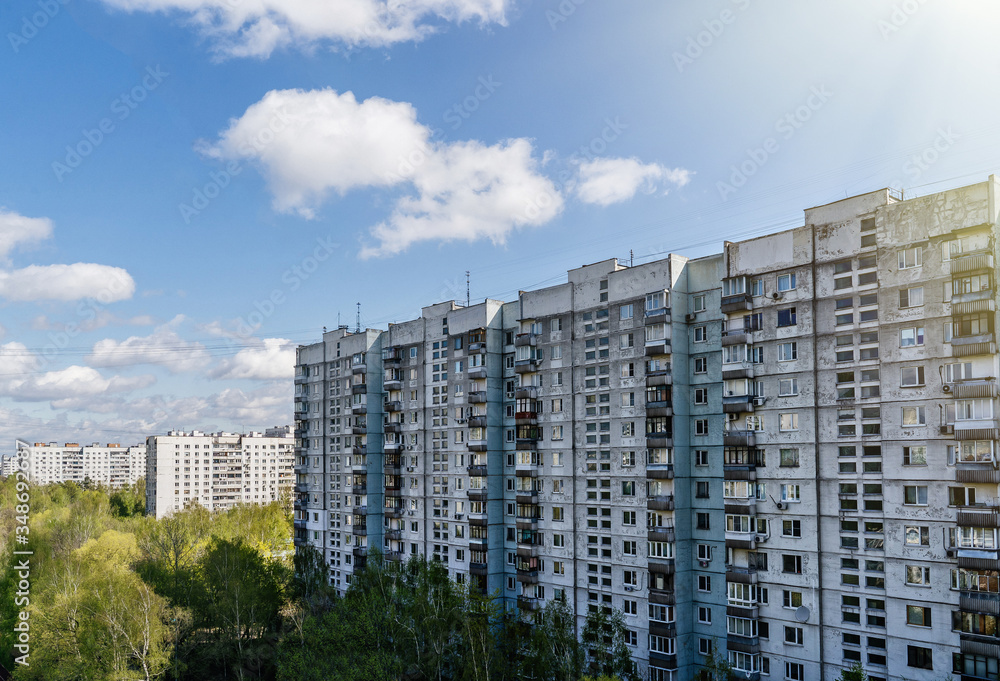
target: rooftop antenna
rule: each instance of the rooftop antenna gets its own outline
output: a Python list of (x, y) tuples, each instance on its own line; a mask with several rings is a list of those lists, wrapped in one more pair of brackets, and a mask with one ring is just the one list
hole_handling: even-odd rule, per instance
[(630, 249), (630, 267), (634, 267), (634, 253), (633, 249)]
[(361, 333), (361, 326), (360, 313), (361, 303), (357, 302), (356, 325), (356, 329), (355, 333)]
[(467, 282), (467, 307), (470, 306), (470, 271), (465, 271)]

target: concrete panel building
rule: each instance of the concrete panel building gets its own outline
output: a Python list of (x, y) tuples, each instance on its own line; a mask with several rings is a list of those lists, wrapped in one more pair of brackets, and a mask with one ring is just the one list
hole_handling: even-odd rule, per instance
[(35, 484), (58, 483), (72, 481), (82, 485), (87, 482), (117, 488), (132, 485), (145, 475), (145, 461), (146, 449), (143, 444), (125, 447), (117, 443), (82, 445), (78, 443), (34, 443), (29, 450), (29, 475)]
[(147, 514), (160, 518), (196, 503), (212, 511), (228, 509), (240, 504), (267, 504), (291, 496), (294, 485), (293, 462), (294, 452), (291, 426), (284, 426), (247, 434), (170, 431), (165, 435), (147, 437), (146, 480)]
[(376, 546), (394, 561), (418, 554), (446, 564), (453, 578), (499, 594), (528, 617), (548, 600), (564, 599), (582, 622), (590, 610), (607, 607), (623, 611), (634, 657), (649, 679), (687, 681), (712, 657), (728, 660), (739, 678), (830, 681), (858, 661), (874, 681), (998, 678), (1000, 597), (997, 387), (996, 292), (997, 179), (906, 201), (885, 189), (806, 210), (802, 227), (725, 245), (719, 254), (690, 260), (678, 255), (630, 268), (613, 259), (571, 270), (564, 284), (467, 307), (449, 301), (426, 307), (419, 318), (381, 330), (327, 332), (319, 344), (299, 347), (296, 372), (296, 542), (319, 547), (330, 564), (330, 581), (343, 591)]

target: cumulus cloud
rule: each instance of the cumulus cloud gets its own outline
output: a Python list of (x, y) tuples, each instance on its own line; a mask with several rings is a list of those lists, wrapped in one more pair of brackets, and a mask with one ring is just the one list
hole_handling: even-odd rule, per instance
[(189, 15), (194, 24), (213, 40), (218, 53), (225, 56), (266, 58), (276, 49), (290, 45), (307, 49), (324, 42), (347, 46), (389, 46), (400, 42), (419, 41), (435, 31), (443, 22), (460, 23), (476, 20), (480, 25), (506, 25), (506, 12), (514, 0), (245, 0), (241, 3), (230, 0), (103, 0), (109, 6), (128, 11), (177, 11)]
[(294, 374), (296, 344), (289, 340), (276, 338), (262, 339), (261, 347), (250, 347), (241, 350), (232, 358), (222, 360), (217, 368), (212, 373), (213, 377), (224, 379), (262, 379), (271, 380), (292, 378)]
[(579, 181), (575, 189), (578, 199), (586, 203), (605, 206), (629, 200), (639, 191), (646, 193), (654, 193), (663, 184), (668, 183), (681, 188), (690, 181), (691, 171), (679, 168), (671, 169), (656, 163), (643, 164), (637, 158), (599, 158), (591, 161), (581, 163), (578, 171)]
[(10, 252), (18, 246), (40, 242), (50, 237), (53, 229), (52, 221), (47, 218), (29, 218), (0, 208), (0, 261), (6, 261)]
[[(105, 304), (131, 298), (135, 290), (135, 283), (127, 271), (120, 268), (91, 263), (33, 265), (20, 269), (0, 270), (0, 298), (17, 302), (32, 302), (44, 300), (71, 301), (93, 297)], [(8, 254), (16, 247), (44, 240), (52, 236), (52, 222), (46, 218), (30, 218), (0, 209), (0, 263), (9, 264)]]
[(109, 378), (90, 367), (74, 365), (58, 370), (46, 371), (39, 357), (20, 342), (11, 342), (0, 346), (0, 394), (26, 401), (55, 401), (72, 399), (91, 400), (98, 396), (114, 393), (132, 392), (155, 383), (155, 377), (148, 375), (129, 377), (114, 376)]
[(209, 362), (209, 355), (205, 346), (197, 342), (188, 342), (181, 338), (173, 328), (184, 320), (182, 316), (177, 316), (174, 320), (155, 329), (153, 333), (147, 336), (132, 336), (123, 341), (104, 339), (95, 343), (88, 359), (89, 364), (100, 367), (118, 367), (148, 364), (162, 366), (172, 373), (202, 370)]
[(259, 166), (267, 180), (276, 209), (312, 217), (317, 206), (331, 194), (369, 187), (395, 188), (403, 191), (388, 219), (372, 229), (378, 244), (364, 248), (362, 257), (397, 254), (421, 240), (475, 240), (485, 238), (501, 244), (513, 229), (544, 224), (562, 212), (563, 197), (552, 181), (540, 173), (530, 140), (513, 138), (491, 146), (477, 141), (446, 143), (434, 141), (431, 129), (419, 123), (412, 105), (374, 97), (359, 103), (352, 94), (325, 89), (271, 91), (230, 124), (215, 143), (201, 147), (206, 154), (220, 160), (250, 160)]

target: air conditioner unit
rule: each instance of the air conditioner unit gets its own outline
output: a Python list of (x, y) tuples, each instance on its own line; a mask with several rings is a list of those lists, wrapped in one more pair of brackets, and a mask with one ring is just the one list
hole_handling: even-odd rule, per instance
[(463, 518), (463, 514), (461, 513), (457, 513), (453, 516), (456, 520), (460, 520)]
[(779, 510), (780, 510), (784, 509), (785, 505), (783, 502), (777, 502), (776, 505)]
[(781, 293), (776, 291), (771, 294), (771, 298), (774, 300), (778, 300), (782, 297)]
[(630, 591), (628, 592), (634, 591), (635, 587), (628, 585), (627, 585), (624, 587), (625, 591)]
[(405, 469), (409, 472), (413, 472), (414, 471), (414, 467), (410, 466), (412, 467), (408, 467)]
[(699, 562), (700, 567), (707, 567), (709, 566), (709, 562), (708, 560), (701, 559)]
[(943, 386), (942, 384), (942, 392), (948, 393), (952, 391), (952, 387), (948, 384), (944, 384)]
[(685, 321), (687, 322), (691, 322), (695, 321), (697, 315), (693, 313), (689, 313), (685, 315)]
[(755, 538), (755, 542), (760, 543), (766, 542), (768, 537), (766, 536), (768, 535), (756, 535)]
[(406, 448), (408, 450), (413, 450), (413, 446), (411, 445), (407, 445)]
[(954, 434), (954, 424), (947, 424), (949, 425), (944, 425), (940, 427), (940, 434)]
[(760, 406), (764, 405), (766, 398), (762, 397), (753, 397), (752, 403), (756, 406)]

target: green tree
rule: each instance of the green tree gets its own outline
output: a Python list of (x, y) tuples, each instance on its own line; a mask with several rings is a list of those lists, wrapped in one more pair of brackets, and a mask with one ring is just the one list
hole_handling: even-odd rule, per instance
[(637, 681), (639, 677), (637, 668), (631, 657), (626, 639), (627, 631), (622, 612), (616, 609), (609, 614), (602, 608), (588, 614), (582, 635), (583, 645), (587, 653), (589, 672), (594, 675), (615, 676), (627, 681)]
[(564, 681), (577, 681), (581, 675), (584, 665), (584, 652), (579, 643), (574, 628), (574, 614), (563, 600), (551, 600), (536, 615), (533, 625), (527, 628), (520, 666), (518, 672), (519, 678), (530, 679)]
[(841, 671), (838, 681), (868, 681), (868, 676), (860, 662), (855, 662), (852, 666)]

